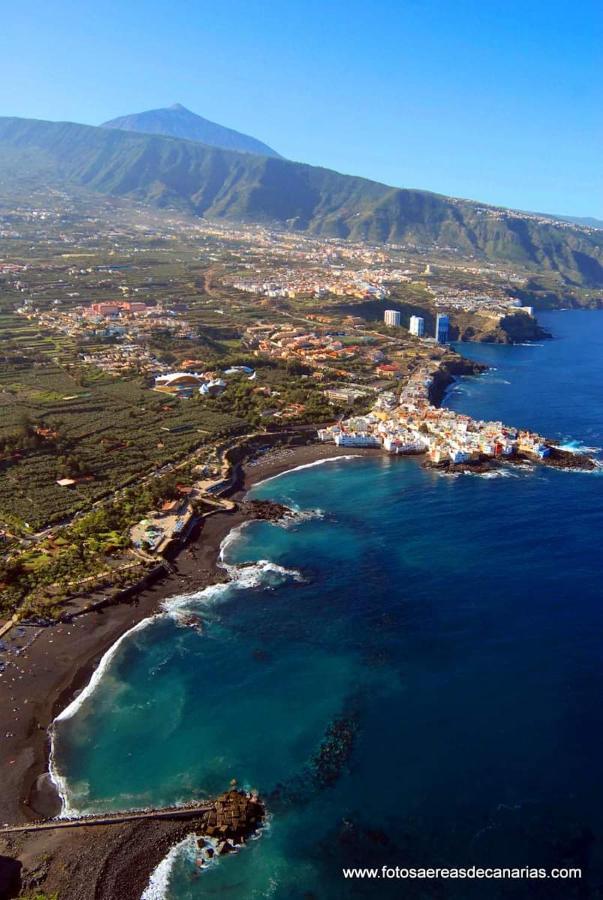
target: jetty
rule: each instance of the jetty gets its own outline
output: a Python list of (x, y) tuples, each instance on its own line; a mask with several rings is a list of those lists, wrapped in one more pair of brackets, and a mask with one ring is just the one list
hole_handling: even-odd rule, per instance
[(203, 821), (203, 830), (205, 834), (228, 837), (243, 837), (253, 832), (264, 818), (264, 806), (254, 793), (250, 796), (241, 791), (232, 789), (213, 800), (202, 803), (151, 809), (94, 814), (73, 818), (59, 818), (31, 822), (18, 825), (5, 825), (0, 828), (0, 837), (22, 833), (71, 828), (86, 828), (98, 826), (117, 825), (142, 821), (195, 819)]
[(197, 818), (209, 813), (214, 808), (211, 802), (198, 805), (190, 805), (178, 807), (168, 807), (156, 809), (89, 815), (76, 818), (58, 818), (49, 820), (33, 821), (25, 824), (0, 827), (0, 836), (28, 832), (64, 828), (86, 827), (127, 823), (141, 820), (176, 819)]
[(140, 900), (149, 882), (151, 874), (174, 846), (189, 837), (195, 853), (194, 876), (210, 864), (214, 858), (237, 852), (253, 837), (259, 834), (265, 822), (266, 808), (256, 792), (237, 789), (234, 781), (228, 791), (216, 796), (200, 798), (179, 806), (99, 813), (78, 818), (59, 818), (0, 827), (0, 872), (0, 878), (12, 877), (11, 896), (56, 895), (72, 900), (94, 897), (98, 900)]

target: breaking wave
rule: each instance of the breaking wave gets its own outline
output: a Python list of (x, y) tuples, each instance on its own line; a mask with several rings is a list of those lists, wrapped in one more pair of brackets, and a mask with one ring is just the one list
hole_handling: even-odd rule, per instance
[(309, 509), (300, 509), (292, 505), (290, 511), (281, 519), (272, 523), (286, 529), (291, 529), (304, 522), (325, 518), (325, 511), (319, 508)]
[[(166, 855), (151, 873), (148, 884), (141, 896), (141, 900), (166, 900), (169, 894), (170, 884), (175, 867), (180, 860), (196, 870), (201, 874), (219, 863), (220, 857), (217, 852), (219, 840), (205, 835), (201, 837), (194, 833), (190, 833), (182, 840), (172, 846)], [(263, 833), (270, 830), (271, 825), (269, 817), (250, 839), (254, 841), (259, 839)], [(233, 852), (239, 852), (244, 845), (233, 844)], [(203, 860), (203, 865), (198, 867), (199, 859)], [(205, 851), (212, 850), (210, 855)]]
[(200, 591), (175, 596), (162, 602), (160, 612), (144, 619), (122, 634), (104, 654), (85, 688), (53, 721), (50, 727), (49, 775), (63, 804), (59, 818), (76, 817), (83, 813), (71, 806), (67, 780), (57, 769), (55, 749), (57, 723), (72, 718), (92, 695), (102, 680), (115, 656), (124, 642), (153, 623), (166, 616), (181, 624), (182, 613), (211, 605), (225, 599), (231, 590), (243, 590), (261, 587), (272, 591), (290, 580), (300, 583), (306, 582), (303, 576), (297, 569), (290, 569), (268, 560), (238, 564), (228, 563), (225, 559), (225, 552), (240, 536), (242, 529), (250, 523), (246, 522), (231, 531), (220, 544), (219, 566), (224, 569), (228, 580), (208, 586)]
[(568, 439), (556, 445), (558, 449), (571, 453), (582, 454), (593, 454), (600, 453), (602, 449), (601, 447), (595, 447), (587, 446), (583, 441), (575, 439)]
[(362, 459), (363, 457), (359, 454), (344, 454), (337, 456), (324, 458), (316, 460), (312, 462), (303, 464), (268, 477), (258, 482), (254, 485), (254, 488), (267, 483), (283, 476), (291, 474), (295, 472), (336, 461), (356, 459)]
[(104, 654), (98, 666), (93, 673), (91, 678), (87, 685), (73, 701), (60, 713), (56, 717), (53, 724), (57, 722), (73, 717), (88, 697), (92, 694), (122, 643), (133, 634), (147, 627), (158, 618), (159, 614), (155, 614), (142, 620), (119, 637)]
[(471, 470), (467, 470), (463, 473), (466, 474), (485, 479), (506, 478), (517, 478), (521, 476), (517, 473), (506, 468), (499, 468), (484, 472), (472, 472)]
[(164, 613), (178, 621), (183, 611), (187, 610), (193, 611), (201, 606), (206, 606), (226, 599), (230, 591), (250, 589), (261, 587), (270, 590), (278, 587), (287, 581), (291, 580), (302, 583), (306, 580), (298, 570), (286, 568), (268, 560), (260, 560), (254, 563), (244, 564), (222, 564), (230, 580), (210, 586), (199, 592), (178, 596), (164, 601), (162, 605)]
[(56, 723), (72, 718), (96, 689), (107, 670), (112, 660), (122, 644), (135, 633), (144, 629), (158, 618), (160, 614), (156, 614), (142, 620), (119, 637), (104, 654), (86, 686), (70, 704), (60, 713), (54, 719), (49, 730), (50, 740), (49, 767), (49, 776), (56, 789), (61, 800), (62, 806), (59, 818), (71, 817), (80, 814), (70, 804), (67, 781), (59, 772), (56, 764), (55, 753)]
[(196, 855), (198, 855), (196, 834), (191, 833), (178, 843), (174, 845), (151, 873), (148, 884), (141, 896), (141, 900), (164, 900), (168, 892), (170, 880), (175, 863), (181, 855), (185, 855), (193, 862)]

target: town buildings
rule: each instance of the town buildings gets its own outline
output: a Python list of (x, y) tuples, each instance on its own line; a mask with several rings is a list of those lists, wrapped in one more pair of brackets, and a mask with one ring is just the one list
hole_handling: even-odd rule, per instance
[(436, 330), (435, 334), (436, 340), (440, 343), (447, 343), (449, 339), (449, 316), (446, 314), (438, 313), (436, 321)]
[(482, 421), (446, 408), (433, 406), (430, 399), (430, 390), (439, 364), (430, 361), (417, 369), (407, 381), (395, 401), (390, 390), (379, 396), (368, 415), (353, 417), (318, 431), (318, 439), (323, 442), (334, 442), (337, 446), (380, 447), (390, 454), (425, 453), (433, 464), (446, 463), (458, 464), (478, 462), (484, 459), (511, 458), (518, 455), (541, 460), (550, 454), (550, 448), (540, 435), (508, 426), (496, 421)]

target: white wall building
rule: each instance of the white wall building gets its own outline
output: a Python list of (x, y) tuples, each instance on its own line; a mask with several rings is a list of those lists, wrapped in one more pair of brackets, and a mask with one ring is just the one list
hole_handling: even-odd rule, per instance
[(412, 315), (410, 318), (409, 329), (410, 333), (415, 336), (420, 337), (424, 336), (425, 326), (425, 321), (423, 317)]
[(396, 310), (385, 310), (384, 317), (384, 323), (389, 326), (399, 327), (401, 322), (401, 313)]

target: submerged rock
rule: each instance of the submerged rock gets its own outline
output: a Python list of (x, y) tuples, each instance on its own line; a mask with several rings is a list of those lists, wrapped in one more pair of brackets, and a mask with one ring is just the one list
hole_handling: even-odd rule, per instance
[(335, 719), (328, 728), (319, 750), (312, 762), (313, 776), (316, 783), (321, 787), (326, 787), (335, 783), (339, 778), (347, 765), (352, 753), (358, 728), (358, 723), (356, 717), (343, 715)]

